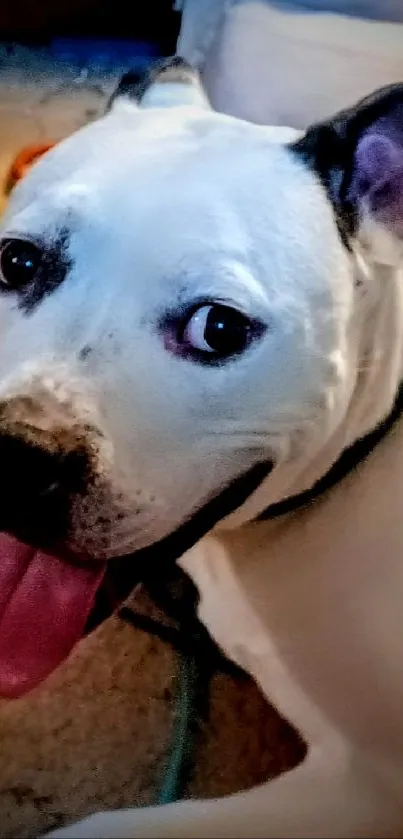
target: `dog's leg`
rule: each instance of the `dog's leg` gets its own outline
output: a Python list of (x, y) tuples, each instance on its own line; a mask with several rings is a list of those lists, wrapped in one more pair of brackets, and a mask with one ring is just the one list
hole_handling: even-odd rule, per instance
[(386, 794), (382, 783), (363, 762), (346, 756), (342, 759), (330, 751), (320, 755), (312, 753), (301, 766), (277, 779), (247, 792), (216, 800), (184, 802), (167, 806), (125, 810), (97, 814), (73, 826), (53, 832), (49, 836), (67, 839), (113, 839), (133, 839), (143, 837), (147, 839), (203, 839), (209, 837), (240, 839), (264, 838), (305, 839), (312, 837), (327, 837), (333, 839), (344, 837), (391, 837), (399, 835), (399, 805)]

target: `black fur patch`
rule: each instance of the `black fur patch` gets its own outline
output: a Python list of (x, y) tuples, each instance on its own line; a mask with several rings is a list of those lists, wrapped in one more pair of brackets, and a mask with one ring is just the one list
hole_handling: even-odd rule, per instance
[(304, 136), (291, 144), (291, 149), (315, 170), (326, 190), (335, 210), (338, 227), (342, 238), (348, 248), (352, 237), (356, 234), (359, 214), (357, 205), (350, 200), (349, 192), (354, 174), (355, 160), (355, 153), (359, 142), (363, 136), (375, 123), (396, 113), (401, 114), (403, 107), (403, 84), (399, 83), (382, 88), (358, 102), (355, 106), (341, 112), (328, 121), (314, 125), (308, 129)]
[(32, 314), (39, 304), (59, 287), (66, 277), (71, 267), (72, 263), (68, 253), (68, 249), (69, 239), (67, 230), (61, 230), (57, 238), (52, 242), (43, 247), (42, 256), (35, 278), (31, 284), (17, 292), (18, 296), (18, 307), (26, 314)]

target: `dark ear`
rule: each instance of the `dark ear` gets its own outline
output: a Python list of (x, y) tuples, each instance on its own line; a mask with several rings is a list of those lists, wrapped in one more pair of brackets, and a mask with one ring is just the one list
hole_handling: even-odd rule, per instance
[(331, 120), (311, 127), (292, 147), (295, 153), (302, 156), (308, 165), (313, 167), (324, 185), (335, 208), (340, 231), (347, 245), (359, 231), (360, 223), (366, 218), (379, 223), (394, 235), (403, 238), (403, 84), (396, 84), (382, 89), (361, 101), (354, 107), (339, 114)]
[(196, 102), (199, 98), (201, 104), (208, 106), (207, 99), (202, 89), (199, 74), (187, 61), (178, 55), (157, 61), (142, 73), (132, 70), (125, 73), (121, 78), (107, 105), (107, 111), (111, 110), (115, 103), (122, 98), (129, 100), (135, 105), (141, 105), (151, 90), (158, 85), (177, 85), (185, 89), (193, 89), (193, 97)]

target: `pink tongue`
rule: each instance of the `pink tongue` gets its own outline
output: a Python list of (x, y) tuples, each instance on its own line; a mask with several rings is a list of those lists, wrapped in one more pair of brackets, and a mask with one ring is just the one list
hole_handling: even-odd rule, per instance
[(86, 622), (94, 603), (94, 599), (105, 572), (105, 565), (100, 564), (90, 568), (70, 565), (50, 555), (33, 550), (10, 536), (1, 533), (0, 538), (0, 696), (15, 698), (32, 689), (46, 677), (65, 659), (84, 632)]

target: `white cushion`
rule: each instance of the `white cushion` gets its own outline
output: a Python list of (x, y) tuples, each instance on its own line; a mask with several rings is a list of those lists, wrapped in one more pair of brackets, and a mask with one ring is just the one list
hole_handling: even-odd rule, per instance
[[(184, 5), (182, 33), (179, 42), (179, 52), (201, 68), (207, 90), (213, 105), (219, 110), (261, 123), (284, 124), (299, 128), (330, 115), (383, 85), (403, 80), (403, 24), (367, 20), (335, 14), (295, 12), (264, 1), (248, 0), (188, 0)], [(346, 4), (347, 0), (334, 0), (333, 5)]]

